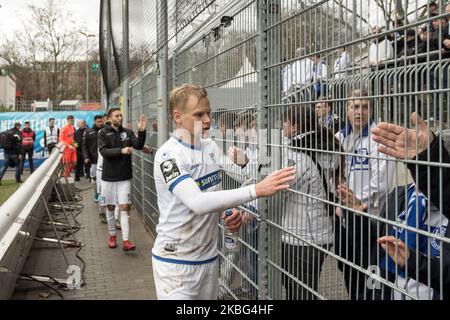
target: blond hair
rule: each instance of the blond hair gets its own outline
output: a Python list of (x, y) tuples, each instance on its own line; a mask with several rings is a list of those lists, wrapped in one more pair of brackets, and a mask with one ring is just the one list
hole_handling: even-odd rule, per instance
[(173, 112), (176, 108), (183, 109), (185, 106), (190, 96), (193, 96), (200, 100), (204, 98), (208, 98), (208, 95), (205, 89), (201, 88), (201, 87), (189, 84), (184, 84), (180, 86), (175, 88), (171, 92), (169, 96), (169, 108), (171, 116)]

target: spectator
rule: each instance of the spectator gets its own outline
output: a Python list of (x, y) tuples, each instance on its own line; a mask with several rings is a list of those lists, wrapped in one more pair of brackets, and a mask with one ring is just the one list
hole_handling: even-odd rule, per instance
[(328, 76), (327, 67), (325, 63), (321, 58), (320, 55), (315, 55), (312, 60), (314, 64), (313, 65), (313, 90), (312, 88), (313, 94), (314, 100), (315, 100), (321, 95), (326, 95), (327, 90), (327, 86)]
[[(90, 165), (90, 176), (95, 182), (96, 178), (98, 156), (98, 132), (102, 129), (103, 125), (103, 118), (100, 114), (94, 117), (94, 124), (92, 129), (86, 129), (83, 140), (82, 148), (83, 158), (85, 165)], [(97, 192), (97, 188), (95, 188), (94, 197), (94, 201), (98, 202), (99, 195)]]
[[(404, 40), (406, 33), (406, 29), (401, 29), (403, 30), (398, 30), (388, 35), (388, 40), (390, 40), (394, 49), (395, 55), (395, 56), (399, 56), (400, 52), (404, 49), (405, 44), (405, 40)], [(401, 28), (405, 25), (404, 24), (402, 19), (396, 19), (393, 23), (393, 28), (396, 29)]]
[[(228, 157), (220, 160), (221, 168), (226, 171), (222, 176), (224, 182), (227, 175), (233, 177), (237, 183), (232, 186), (241, 187), (244, 183), (249, 183), (258, 179), (258, 169), (259, 165), (258, 158), (258, 141), (256, 115), (254, 112), (250, 111), (241, 115), (237, 118), (235, 123), (237, 134), (237, 141), (242, 141), (241, 149), (234, 147), (229, 147)], [(241, 205), (247, 210), (240, 210), (243, 226), (241, 234), (242, 240), (253, 249), (246, 248), (240, 251), (244, 253), (245, 259), (245, 272), (250, 279), (256, 284), (258, 283), (258, 272), (257, 255), (253, 250), (258, 250), (258, 223), (257, 219), (258, 215), (258, 199)], [(242, 281), (241, 285), (237, 293), (239, 297), (244, 297), (253, 299), (257, 299), (257, 291), (253, 285), (249, 285), (247, 281)], [(231, 264), (225, 262), (221, 267), (221, 272), (222, 282), (228, 285), (231, 285), (235, 271)], [(239, 254), (228, 254), (227, 257), (235, 264), (239, 264)], [(235, 165), (241, 166), (240, 174), (234, 174), (238, 171), (227, 163), (227, 159), (232, 159)], [(223, 296), (223, 289), (220, 295)], [(231, 183), (227, 183), (229, 187)]]
[(34, 171), (33, 154), (34, 156), (34, 144), (36, 137), (35, 132), (31, 129), (29, 120), (25, 122), (25, 127), (22, 131), (22, 157), (21, 166), (20, 170), (22, 175), (26, 156), (28, 155), (29, 165), (30, 169), (30, 173), (33, 173)]
[(300, 59), (293, 63), (291, 73), (292, 71), (292, 85), (291, 90), (295, 93), (293, 101), (309, 101), (311, 96), (311, 85), (313, 78), (313, 61), (308, 57), (304, 57), (302, 56), (306, 55), (306, 50), (303, 48), (298, 48), (296, 52), (297, 56), (303, 57)]
[(9, 130), (5, 133), (5, 139), (3, 143), (4, 155), (5, 158), (3, 166), (0, 170), (0, 184), (1, 186), (1, 181), (5, 173), (9, 166), (15, 168), (15, 178), (17, 183), (21, 183), (20, 163), (22, 158), (22, 134), (20, 130), (21, 126), (20, 122), (16, 122), (13, 128)]
[[(369, 48), (369, 57), (368, 55), (369, 62), (369, 66), (374, 67), (379, 66), (383, 64), (394, 57), (394, 50), (391, 43), (386, 36), (381, 36), (374, 39)], [(379, 27), (372, 27), (372, 34), (375, 35), (381, 33), (382, 29)]]
[[(403, 47), (399, 53), (399, 58), (403, 58), (407, 56), (416, 56), (425, 53), (427, 50), (427, 46), (425, 42), (421, 41), (421, 38), (417, 35), (415, 30), (411, 29), (406, 31), (405, 35), (406, 35), (405, 43)], [(421, 58), (419, 57), (418, 61), (421, 62), (425, 60), (426, 60), (426, 56)]]
[[(421, 299), (436, 298), (449, 299), (450, 261), (450, 245), (444, 241), (442, 249), (440, 241), (434, 238), (419, 235), (415, 232), (390, 227), (388, 236), (381, 237), (378, 241), (389, 254), (390, 259), (386, 259), (383, 255), (371, 261), (380, 261), (381, 268), (389, 271), (387, 277), (390, 282), (395, 282), (397, 286), (405, 289), (411, 294)], [(380, 217), (394, 221), (404, 223), (413, 228), (442, 236), (449, 237), (448, 220), (450, 216), (450, 206), (448, 197), (444, 198), (441, 207), (439, 198), (441, 188), (444, 195), (450, 193), (450, 169), (426, 165), (417, 165), (408, 163), (408, 167), (414, 178), (416, 185), (412, 184), (407, 187), (401, 187), (390, 193), (387, 205), (381, 213)], [(413, 113), (411, 123), (418, 126), (418, 131), (386, 123), (381, 123), (372, 129), (373, 140), (385, 145), (379, 147), (379, 151), (401, 159), (412, 159), (416, 158), (420, 161), (439, 161), (439, 149), (442, 149), (442, 162), (450, 163), (450, 157), (440, 138), (428, 133), (427, 124)], [(401, 292), (391, 290), (387, 285), (384, 289), (384, 298), (388, 298), (392, 295), (394, 299), (404, 298)], [(375, 227), (366, 221), (364, 230), (370, 230), (370, 238), (373, 243), (373, 235), (385, 228), (379, 225)], [(428, 176), (438, 176), (442, 170), (442, 185), (439, 179), (430, 179), (431, 185), (429, 196), (425, 194), (428, 190)], [(450, 133), (444, 131), (442, 136), (447, 142), (447, 148), (450, 148)], [(376, 248), (365, 247), (372, 249), (367, 251), (377, 252)], [(427, 149), (430, 149), (430, 158), (428, 159)], [(405, 208), (409, 209), (405, 216)], [(365, 269), (367, 265), (359, 265)], [(382, 276), (387, 273), (381, 272)], [(426, 190), (423, 194), (421, 190)]]
[[(346, 177), (348, 181), (347, 185), (340, 185), (337, 191), (341, 198), (343, 204), (352, 207), (364, 208), (369, 214), (378, 215), (383, 205), (387, 193), (391, 186), (395, 168), (393, 163), (386, 160), (371, 159), (367, 157), (388, 158), (377, 151), (378, 146), (369, 134), (369, 130), (376, 125), (371, 121), (372, 111), (369, 104), (368, 93), (364, 90), (354, 90), (349, 97), (347, 104), (347, 115), (349, 124), (335, 135), (341, 143), (343, 151), (352, 155), (347, 157)], [(369, 256), (368, 244), (371, 242), (369, 236), (361, 230), (367, 230), (366, 221), (352, 212), (343, 213), (338, 208), (337, 213), (340, 217), (335, 228), (335, 242), (337, 254), (349, 261), (367, 263)], [(356, 270), (340, 262), (337, 267), (344, 272), (345, 282), (351, 299), (361, 299), (364, 294), (365, 276)]]
[[(450, 49), (450, 40), (449, 25), (448, 21), (446, 17), (435, 18), (432, 22), (432, 27), (429, 33), (427, 29), (424, 29), (420, 36), (421, 40), (426, 43), (429, 40), (429, 50), (434, 51), (443, 50), (446, 54)], [(433, 55), (433, 60), (437, 59), (440, 56), (437, 54)], [(437, 14), (432, 16), (434, 17), (438, 16)]]
[(339, 79), (345, 76), (347, 69), (351, 68), (352, 66), (352, 62), (347, 52), (345, 47), (341, 47), (337, 49), (338, 55), (339, 55), (334, 64), (333, 71), (334, 75), (334, 79)]
[[(443, 17), (437, 17), (432, 22), (432, 32), (425, 30), (419, 35), (424, 46), (429, 47), (430, 54), (429, 55), (429, 60), (436, 60), (450, 57), (450, 43), (449, 24), (447, 18)], [(441, 68), (436, 68), (429, 73), (429, 76), (430, 90), (437, 90), (448, 87), (448, 66), (444, 63)], [(440, 108), (437, 99), (438, 98), (436, 93), (432, 93), (431, 107), (425, 111), (430, 110), (430, 114), (423, 111), (421, 115), (425, 118), (429, 118), (432, 122), (435, 119), (440, 120)], [(437, 14), (433, 14), (434, 17), (438, 16)]]
[(214, 137), (217, 144), (224, 154), (228, 148), (226, 147), (232, 144), (233, 139), (233, 135), (237, 118), (236, 113), (234, 112), (224, 112), (217, 118), (217, 137), (213, 134), (210, 136)]
[(389, 158), (384, 155), (379, 153), (377, 149), (378, 145), (369, 134), (370, 129), (376, 125), (372, 120), (372, 111), (368, 97), (367, 91), (357, 89), (350, 94), (347, 104), (347, 118), (348, 122), (347, 126), (338, 132), (336, 136), (340, 142), (344, 152), (353, 154), (347, 157), (347, 162), (346, 177), (348, 180), (348, 187), (355, 193), (354, 196), (359, 200), (368, 204), (373, 214), (376, 214), (383, 205), (383, 200), (391, 186), (392, 182), (392, 174), (394, 171), (394, 166), (392, 162), (384, 160), (373, 159), (369, 159), (368, 156), (379, 158)]
[(45, 147), (49, 153), (50, 154), (59, 141), (59, 136), (60, 132), (59, 128), (55, 125), (55, 119), (50, 117), (49, 122), (49, 126), (45, 128), (44, 135), (44, 143)]
[(427, 18), (433, 15), (438, 13), (438, 7), (437, 2), (433, 1), (424, 7), (424, 8), (422, 12), (419, 17), (419, 20), (422, 20)]
[(80, 177), (85, 176), (86, 178), (90, 178), (90, 164), (83, 161), (83, 145), (84, 137), (86, 130), (87, 129), (85, 120), (79, 120), (78, 125), (78, 130), (76, 130), (75, 135), (75, 139), (77, 146), (76, 145), (77, 159), (80, 161), (77, 161), (77, 165), (75, 175), (75, 181), (80, 181)]
[(330, 129), (335, 133), (341, 128), (341, 124), (339, 122), (339, 116), (333, 113), (332, 102), (327, 101), (328, 98), (324, 97), (318, 99), (318, 101), (315, 106), (316, 107), (315, 112), (318, 120), (318, 124), (323, 127)]
[(282, 84), (281, 82), (282, 90), (282, 96), (283, 98), (289, 96), (293, 88), (292, 69), (292, 65), (288, 63), (283, 66), (281, 71), (282, 73)]
[[(450, 13), (450, 3), (446, 5), (444, 9), (444, 10), (446, 14)], [(449, 24), (448, 33), (450, 33), (450, 26)], [(448, 20), (448, 17), (447, 18)]]
[[(409, 159), (423, 161), (450, 163), (450, 135), (448, 130), (443, 131), (441, 137), (429, 132), (426, 123), (413, 112), (411, 119), (412, 124), (417, 126), (417, 130), (410, 129), (387, 123), (381, 123), (372, 129), (373, 139), (381, 144), (379, 151), (400, 159)], [(428, 284), (435, 292), (440, 293), (439, 299), (450, 300), (450, 244), (444, 241), (442, 245), (442, 251), (438, 250), (438, 256), (442, 252), (441, 258), (436, 255), (428, 256), (427, 252), (418, 252), (410, 249), (416, 247), (408, 241), (408, 246), (398, 237), (387, 236), (380, 238), (379, 242), (388, 253), (391, 259), (396, 262), (401, 272), (408, 270), (408, 275), (423, 285)], [(408, 163), (408, 167), (419, 190), (423, 193), (422, 198), (426, 196), (426, 201), (430, 202), (432, 207), (437, 207), (446, 218), (437, 217), (442, 221), (450, 219), (450, 198), (446, 196), (441, 199), (440, 195), (446, 195), (450, 194), (450, 168), (425, 165), (417, 165)], [(445, 232), (445, 237), (450, 239), (450, 229), (447, 225), (441, 229), (441, 233)], [(428, 185), (428, 177), (442, 176), (442, 179), (430, 179), (430, 185)], [(412, 235), (410, 239), (416, 239), (416, 235)], [(443, 289), (441, 292), (441, 284)]]
[[(313, 148), (320, 148), (326, 151), (334, 151), (339, 150), (339, 144), (330, 131), (319, 128), (316, 119), (313, 108), (306, 106), (289, 106), (284, 115), (283, 133), (292, 141), (288, 149), (283, 153), (282, 160), (284, 164), (294, 165), (297, 171), (296, 178), (290, 187), (296, 192), (289, 192), (283, 202), (284, 206), (282, 223), (283, 229), (288, 231), (282, 233), (282, 267), (288, 275), (283, 275), (283, 283), (286, 289), (287, 299), (317, 299), (315, 294), (318, 288), (320, 271), (325, 258), (324, 250), (330, 250), (333, 240), (333, 225), (330, 213), (335, 211), (325, 203), (317, 198), (334, 202), (334, 191), (343, 178), (339, 177), (341, 160), (339, 156), (327, 152), (321, 153), (314, 152), (304, 149)], [(313, 289), (314, 293), (302, 289), (302, 284)], [(289, 276), (295, 277), (293, 281)]]

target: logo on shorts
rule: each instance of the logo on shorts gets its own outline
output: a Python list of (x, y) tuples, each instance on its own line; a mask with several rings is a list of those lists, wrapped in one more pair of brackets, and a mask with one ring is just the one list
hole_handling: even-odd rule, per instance
[(172, 253), (176, 251), (177, 247), (177, 244), (175, 243), (168, 243), (164, 246), (164, 250), (167, 252), (172, 252)]
[(174, 159), (169, 160), (165, 161), (160, 165), (160, 167), (166, 183), (170, 182), (172, 180), (181, 175), (180, 171)]

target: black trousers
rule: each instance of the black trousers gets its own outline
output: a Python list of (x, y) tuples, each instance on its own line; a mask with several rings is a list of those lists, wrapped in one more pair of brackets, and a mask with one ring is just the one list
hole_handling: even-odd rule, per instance
[(20, 173), (23, 174), (24, 165), (26, 156), (28, 155), (29, 165), (30, 169), (30, 173), (33, 173), (34, 171), (33, 154), (34, 156), (34, 148), (30, 148), (32, 149), (23, 149), (22, 154), (22, 158), (20, 166)]
[[(372, 228), (368, 219), (365, 217), (346, 212), (345, 216), (345, 220), (336, 219), (335, 232), (335, 253), (341, 257), (354, 264), (367, 270), (369, 266), (369, 262), (376, 265), (376, 258), (373, 257), (374, 253), (373, 245), (376, 245), (377, 235), (377, 231)], [(338, 261), (338, 268), (343, 273), (346, 286), (350, 300), (363, 300), (367, 299), (367, 288), (366, 281), (369, 277), (351, 266)]]
[[(282, 243), (282, 268), (290, 275), (296, 279), (296, 281), (287, 275), (283, 275), (282, 281), (286, 291), (286, 298), (289, 300), (315, 300), (318, 298), (315, 295), (300, 285), (299, 282), (303, 283), (303, 285), (316, 291), (317, 291), (319, 283), (321, 269), (326, 256), (323, 252), (311, 246), (300, 246)], [(327, 246), (321, 246), (325, 248)]]
[(90, 178), (90, 164), (85, 164), (83, 158), (82, 152), (78, 152), (77, 150), (77, 164), (75, 174), (75, 178), (78, 179), (83, 176), (85, 176), (88, 178)]
[(56, 145), (53, 143), (49, 143), (47, 146), (49, 154), (51, 154), (52, 150), (54, 149)]

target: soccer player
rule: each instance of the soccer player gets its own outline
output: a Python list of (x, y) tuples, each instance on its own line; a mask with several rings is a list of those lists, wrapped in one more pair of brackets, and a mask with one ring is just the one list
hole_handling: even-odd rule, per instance
[[(218, 146), (210, 139), (202, 139), (210, 128), (211, 122), (210, 114), (211, 110), (207, 92), (199, 87), (191, 85), (184, 85), (173, 90), (170, 95), (170, 111), (177, 128), (172, 137), (160, 147), (155, 156), (154, 171), (160, 216), (156, 231), (158, 235), (152, 250), (153, 258), (153, 269), (158, 299), (190, 299), (195, 300), (216, 299), (218, 291), (218, 266), (217, 262), (218, 252), (217, 244), (218, 238), (218, 213), (264, 196), (270, 196), (289, 187), (288, 183), (294, 179), (294, 168), (285, 168), (274, 172), (259, 183), (232, 190), (221, 191), (221, 174), (218, 160), (219, 156)], [(239, 212), (233, 208), (233, 214), (224, 220), (225, 227), (233, 231), (239, 230), (241, 219)]]
[(67, 118), (67, 124), (61, 129), (59, 141), (66, 147), (63, 151), (63, 164), (64, 168), (62, 176), (69, 177), (71, 172), (76, 166), (77, 162), (76, 145), (74, 141), (74, 135), (75, 131), (74, 126), (74, 116), (70, 115)]
[(106, 213), (110, 237), (108, 243), (109, 247), (113, 248), (117, 247), (116, 233), (114, 211), (116, 205), (120, 205), (120, 214), (123, 243), (122, 251), (134, 251), (136, 247), (129, 239), (129, 213), (131, 201), (132, 158), (131, 160), (132, 148), (142, 150), (145, 144), (146, 132), (146, 118), (143, 114), (138, 121), (138, 138), (133, 131), (122, 126), (122, 114), (119, 108), (111, 108), (108, 112), (108, 117), (111, 122), (111, 126), (105, 126), (98, 134), (98, 145), (100, 153), (103, 157), (102, 180), (102, 197), (107, 207)]

